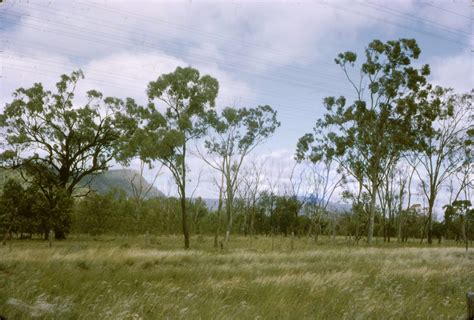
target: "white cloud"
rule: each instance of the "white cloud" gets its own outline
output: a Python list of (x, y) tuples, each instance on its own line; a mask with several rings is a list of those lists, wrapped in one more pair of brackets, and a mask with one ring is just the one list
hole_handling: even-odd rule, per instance
[[(60, 75), (64, 73), (68, 74), (74, 70), (81, 68), (85, 75), (85, 79), (80, 82), (78, 92), (76, 96), (78, 100), (85, 96), (85, 92), (91, 89), (95, 89), (102, 92), (107, 96), (115, 96), (121, 98), (129, 96), (142, 103), (146, 103), (146, 89), (149, 82), (157, 79), (161, 74), (173, 72), (176, 67), (190, 65), (183, 60), (158, 52), (139, 53), (135, 54), (126, 52), (113, 54), (103, 58), (95, 59), (84, 65), (79, 65), (72, 62), (64, 56), (38, 53), (33, 57), (11, 51), (3, 53), (2, 62), (5, 64), (0, 95), (0, 101), (8, 102), (13, 91), (19, 87), (29, 87), (35, 82), (41, 82), (48, 89), (54, 89), (54, 85), (58, 80)], [(204, 74), (208, 74), (217, 78), (220, 84), (220, 91), (218, 101), (218, 107), (230, 105), (237, 101), (252, 98), (253, 94), (250, 88), (244, 83), (221, 70), (216, 66), (206, 66), (202, 67), (196, 66)]]
[(67, 69), (67, 73), (79, 67), (64, 56), (51, 53), (47, 55), (40, 53), (33, 57), (29, 55), (21, 54), (15, 51), (7, 50), (2, 53), (2, 76), (0, 86), (0, 110), (3, 108), (4, 104), (10, 101), (12, 96), (13, 91), (20, 87), (28, 88), (37, 82), (41, 82), (46, 89), (54, 89), (55, 83), (59, 81), (59, 75), (63, 74)]
[[(13, 2), (0, 8), (0, 13), (8, 22), (0, 22), (2, 27), (10, 23), (9, 28), (0, 28), (3, 50), (1, 57), (2, 75), (0, 86), (0, 110), (11, 98), (11, 92), (21, 86), (27, 87), (36, 82), (41, 82), (48, 88), (53, 89), (61, 74), (82, 68), (87, 78), (80, 84), (80, 92), (75, 96), (80, 100), (85, 90), (98, 89), (105, 94), (122, 98), (130, 96), (143, 104), (146, 100), (146, 84), (163, 73), (171, 72), (178, 66), (190, 65), (217, 78), (220, 84), (219, 107), (231, 105), (254, 106), (265, 90), (272, 91), (270, 97), (278, 101), (285, 100), (284, 93), (279, 86), (266, 80), (283, 79), (281, 86), (289, 86), (288, 82), (307, 84), (308, 78), (321, 81), (323, 87), (336, 89), (340, 83), (330, 84), (325, 74), (305, 72), (306, 67), (328, 71), (329, 76), (342, 76), (332, 62), (335, 53), (360, 46), (360, 40), (375, 31), (383, 30), (389, 36), (395, 38), (406, 30), (384, 21), (393, 21), (409, 25), (406, 14), (419, 15), (421, 19), (430, 19), (459, 30), (465, 30), (467, 20), (446, 11), (423, 5), (415, 1), (375, 2), (381, 6), (397, 10), (401, 15), (371, 8), (364, 2), (343, 1), (329, 2), (299, 1), (258, 1), (239, 1), (202, 2), (194, 1), (166, 2), (156, 1), (84, 3), (76, 2)], [(470, 51), (459, 54), (435, 58), (430, 61), (433, 82), (465, 91), (473, 87), (473, 72)], [(274, 145), (270, 154), (260, 147), (255, 153), (258, 158), (267, 157), (286, 170), (292, 166), (293, 145)], [(190, 159), (191, 178), (195, 181), (203, 161)], [(205, 196), (216, 193), (209, 181), (198, 192)], [(461, 13), (462, 5), (452, 8), (443, 3), (442, 7)], [(302, 109), (291, 110), (291, 116), (301, 115)], [(164, 175), (159, 182), (166, 185), (170, 175)], [(276, 143), (284, 139), (275, 136)]]
[(435, 57), (430, 62), (432, 82), (437, 85), (454, 88), (457, 92), (468, 92), (474, 88), (474, 73), (472, 53), (467, 51), (458, 55), (445, 57)]
[(147, 100), (146, 93), (146, 89), (149, 82), (157, 79), (162, 74), (173, 72), (176, 67), (181, 66), (186, 66), (186, 62), (159, 52), (137, 53), (123, 52), (114, 54), (98, 59), (91, 60), (87, 65), (83, 66), (83, 70), (89, 82), (86, 87), (91, 87), (103, 92), (106, 96), (115, 96), (123, 98), (129, 96), (135, 99), (140, 103), (144, 104)]

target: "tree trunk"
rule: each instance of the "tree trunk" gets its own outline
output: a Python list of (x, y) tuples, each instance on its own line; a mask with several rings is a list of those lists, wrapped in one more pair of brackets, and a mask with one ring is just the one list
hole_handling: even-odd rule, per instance
[(369, 213), (368, 237), (367, 242), (369, 243), (367, 244), (372, 244), (372, 241), (374, 230), (375, 212), (376, 194), (377, 189), (374, 182), (372, 186), (371, 198), (370, 202)]
[(421, 237), (420, 244), (424, 244), (423, 243), (426, 233), (426, 231), (427, 227), (426, 229), (428, 222), (428, 218), (426, 222), (426, 223), (423, 224), (423, 228), (421, 233)]
[(223, 202), (222, 199), (222, 185), (219, 190), (219, 196), (217, 214), (217, 223), (214, 241), (214, 247), (217, 248), (218, 246), (218, 237), (219, 237), (221, 220), (220, 218), (222, 207)]
[(467, 221), (467, 216), (466, 219), (465, 218), (464, 215), (460, 215), (461, 229), (462, 239), (465, 243), (466, 247), (466, 255), (468, 251), (468, 241), (466, 229), (466, 226), (465, 219)]
[(432, 245), (432, 218), (434, 203), (434, 196), (432, 196), (429, 202), (428, 214), (427, 231), (427, 236), (428, 244)]
[(233, 207), (233, 192), (229, 186), (227, 188), (227, 192), (226, 211), (228, 221), (225, 239), (226, 244), (227, 244), (229, 240), (233, 222), (232, 205)]
[(386, 211), (384, 208), (383, 210), (382, 222), (383, 226), (383, 236), (384, 240), (382, 241), (387, 242), (387, 228), (386, 215)]
[(184, 247), (185, 249), (189, 249), (189, 233), (187, 221), (186, 202), (186, 200), (184, 190), (182, 190), (181, 199), (182, 220), (183, 233), (184, 237)]
[(390, 244), (391, 238), (392, 220), (393, 219), (391, 207), (389, 206), (388, 218), (387, 231), (387, 242), (389, 242)]
[(402, 229), (403, 217), (403, 213), (400, 209), (399, 216), (397, 238), (397, 242), (399, 243), (403, 242), (402, 239)]
[(396, 221), (398, 225), (397, 226), (397, 242), (399, 243), (403, 242), (402, 237), (402, 232), (404, 213), (402, 207), (403, 196), (402, 191), (400, 194), (398, 210), (398, 218)]
[(182, 217), (182, 223), (184, 238), (184, 243), (185, 241), (184, 247), (185, 249), (189, 249), (189, 232), (187, 220), (186, 201), (186, 165), (185, 161), (186, 157), (186, 142), (183, 146), (182, 153), (183, 160), (181, 170), (181, 180), (182, 178), (180, 185), (178, 183), (180, 190), (181, 201)]

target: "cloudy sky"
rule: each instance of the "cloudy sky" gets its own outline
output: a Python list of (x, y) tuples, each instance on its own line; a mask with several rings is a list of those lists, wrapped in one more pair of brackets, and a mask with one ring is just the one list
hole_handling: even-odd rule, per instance
[[(146, 102), (145, 89), (149, 81), (154, 80), (161, 74), (171, 72), (178, 66), (192, 66), (217, 78), (220, 83), (218, 108), (227, 106), (246, 107), (268, 104), (276, 109), (282, 125), (271, 139), (255, 151), (255, 157), (275, 163), (274, 167), (291, 168), (296, 143), (299, 137), (310, 131), (315, 121), (323, 113), (322, 98), (329, 95), (343, 95), (350, 97), (353, 93), (341, 71), (334, 63), (334, 58), (338, 53), (349, 50), (362, 54), (365, 46), (374, 39), (416, 38), (422, 50), (420, 64), (429, 63), (432, 71), (431, 82), (451, 87), (461, 92), (473, 88), (472, 40), (473, 10), (469, 0), (423, 1), (232, 1), (94, 1), (6, 1), (0, 2), (0, 109), (11, 100), (11, 93), (17, 88), (39, 82), (52, 89), (60, 74), (81, 68), (87, 78), (80, 83), (77, 104), (85, 91), (94, 88), (108, 95), (124, 98), (130, 96), (142, 103)], [(212, 186), (210, 173), (204, 172), (196, 195), (215, 198), (216, 190)], [(158, 187), (165, 192), (175, 193), (174, 188), (168, 188), (169, 175), (165, 172), (158, 181)], [(194, 182), (203, 164), (193, 158), (190, 166)]]

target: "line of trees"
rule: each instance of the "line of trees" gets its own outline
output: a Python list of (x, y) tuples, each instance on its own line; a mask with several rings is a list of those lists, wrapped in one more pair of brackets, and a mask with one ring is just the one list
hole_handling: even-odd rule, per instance
[[(384, 237), (389, 238), (395, 213), (399, 216), (399, 229), (403, 224), (403, 205), (407, 202), (410, 210), (411, 184), (406, 185), (407, 178), (396, 173), (406, 164), (412, 167), (418, 178), (424, 196), (428, 203), (426, 220), (422, 238), (427, 234), (428, 243), (432, 244), (433, 232), (433, 212), (436, 199), (444, 182), (457, 173), (463, 175), (452, 203), (462, 196), (469, 201), (469, 193), (472, 188), (473, 143), (473, 117), (472, 94), (456, 94), (452, 90), (433, 86), (426, 80), (431, 70), (427, 64), (415, 69), (412, 62), (419, 57), (421, 51), (414, 39), (402, 39), (384, 43), (378, 40), (372, 41), (365, 51), (365, 60), (359, 66), (355, 52), (340, 53), (334, 61), (339, 65), (354, 89), (357, 98), (349, 103), (345, 97), (328, 97), (323, 101), (328, 112), (316, 123), (313, 133), (307, 134), (298, 141), (297, 159), (318, 162), (324, 159), (335, 160), (340, 167), (360, 187), (351, 196), (355, 204), (362, 204), (364, 196), (369, 199), (366, 211), (368, 216), (367, 239), (370, 244), (374, 233), (376, 211), (380, 208), (383, 214), (385, 232)], [(403, 199), (408, 188), (408, 200)]]
[[(421, 51), (413, 38), (384, 42), (373, 40), (366, 49), (362, 63), (354, 52), (340, 53), (335, 60), (354, 89), (356, 99), (350, 102), (345, 96), (324, 98), (326, 113), (317, 121), (313, 131), (301, 137), (297, 144), (295, 158), (297, 162), (284, 182), (271, 172), (267, 163), (249, 162), (249, 155), (272, 135), (280, 125), (275, 109), (267, 105), (250, 108), (225, 108), (219, 113), (216, 108), (219, 85), (217, 80), (190, 67), (178, 68), (172, 73), (162, 75), (147, 85), (147, 106), (138, 105), (133, 99), (106, 97), (94, 90), (87, 92), (87, 102), (81, 108), (73, 103), (77, 84), (84, 76), (81, 71), (62, 76), (53, 93), (38, 83), (29, 88), (16, 90), (0, 116), (2, 152), (0, 156), (1, 167), (20, 173), (23, 183), (12, 180), (4, 183), (0, 207), (1, 228), (5, 237), (41, 234), (46, 237), (52, 229), (56, 238), (63, 239), (70, 230), (97, 234), (107, 232), (139, 233), (144, 231), (176, 233), (178, 223), (184, 236), (184, 247), (189, 249), (191, 233), (214, 233), (216, 247), (222, 230), (226, 244), (232, 232), (258, 234), (313, 235), (316, 241), (319, 234), (343, 234), (357, 240), (365, 235), (370, 245), (375, 235), (382, 235), (387, 242), (395, 235), (401, 242), (410, 237), (425, 239), (430, 243), (437, 237), (466, 239), (472, 231), (468, 224), (473, 214), (469, 198), (473, 188), (473, 120), (472, 93), (459, 94), (450, 89), (433, 86), (427, 81), (430, 71), (429, 65), (415, 66)], [(126, 165), (137, 158), (143, 166), (168, 168), (178, 191), (178, 198), (145, 199), (141, 195), (129, 200), (122, 192), (98, 195), (84, 185), (86, 178), (108, 169), (113, 161)], [(200, 199), (189, 194), (189, 156), (199, 157), (216, 173), (215, 184), (219, 194), (217, 206), (213, 211)], [(449, 195), (442, 224), (434, 219), (437, 198), (447, 186)], [(331, 212), (329, 206), (336, 192), (353, 206), (347, 213)], [(413, 194), (418, 189), (427, 206), (413, 204)]]
[[(250, 236), (261, 235), (271, 237), (276, 235), (310, 237), (317, 243), (324, 236), (334, 242), (335, 236), (344, 236), (347, 241), (358, 242), (367, 234), (367, 209), (370, 198), (366, 198), (365, 207), (356, 204), (351, 210), (340, 211), (333, 208), (322, 210), (318, 203), (310, 199), (304, 200), (288, 195), (277, 195), (264, 191), (257, 195), (256, 202), (253, 197), (236, 199), (234, 210), (233, 233)], [(92, 193), (88, 196), (75, 201), (74, 205), (66, 204), (59, 211), (64, 218), (66, 210), (70, 210), (68, 215), (70, 226), (68, 231), (79, 234), (102, 235), (100, 234), (131, 235), (155, 234), (162, 235), (176, 235), (182, 233), (181, 199), (173, 197), (152, 198), (143, 200), (137, 209), (135, 198), (129, 197), (121, 190), (112, 190), (105, 194)], [(41, 194), (23, 186), (15, 180), (8, 180), (5, 185), (0, 204), (3, 212), (8, 212), (8, 219), (2, 221), (7, 227), (5, 236), (20, 239), (29, 239), (35, 234), (43, 234), (43, 230), (48, 229), (51, 218), (46, 201)], [(474, 224), (465, 223), (474, 218), (473, 212), (469, 210), (470, 204), (464, 201), (459, 201), (446, 207), (443, 221), (433, 221), (433, 235), (440, 243), (442, 239), (450, 239), (460, 242), (474, 238)], [(414, 206), (403, 213), (403, 222), (400, 233), (394, 228), (387, 230), (382, 211), (378, 210), (375, 216), (374, 235), (380, 237), (385, 235), (399, 238), (400, 242), (422, 238), (428, 212), (419, 206)], [(196, 235), (213, 235), (219, 219), (217, 210), (209, 207), (205, 200), (198, 198), (187, 201), (189, 220), (189, 233)]]

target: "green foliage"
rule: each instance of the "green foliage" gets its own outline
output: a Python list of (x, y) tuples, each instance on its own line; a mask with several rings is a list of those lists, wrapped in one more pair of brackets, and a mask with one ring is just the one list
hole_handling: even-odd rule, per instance
[(116, 143), (122, 132), (118, 119), (124, 104), (120, 99), (108, 97), (104, 99), (101, 93), (94, 90), (87, 92), (87, 102), (82, 108), (74, 104), (75, 90), (79, 80), (83, 78), (83, 71), (75, 71), (70, 75), (62, 75), (60, 80), (56, 85), (56, 92), (47, 91), (40, 83), (36, 83), (30, 88), (18, 88), (13, 95), (13, 101), (7, 104), (0, 116), (2, 132), (2, 144), (6, 146), (0, 157), (3, 166), (21, 170), (23, 177), (38, 188), (48, 201), (51, 218), (57, 216), (56, 226), (57, 236), (63, 237), (68, 230), (68, 218), (59, 214), (59, 208), (67, 202), (64, 198), (70, 197), (79, 183), (85, 176), (107, 169), (110, 161), (114, 158)]
[(469, 240), (474, 239), (474, 208), (469, 200), (457, 200), (452, 203), (443, 207), (445, 209), (444, 216), (444, 222), (443, 226), (444, 236), (447, 238), (453, 238), (459, 241), (463, 240), (465, 241), (468, 239), (463, 239), (466, 235)]
[(275, 209), (273, 214), (271, 218), (271, 222), (272, 228), (274, 232), (281, 233), (285, 235), (291, 235), (292, 232), (296, 232), (298, 228), (298, 214), (301, 207), (301, 203), (294, 197), (281, 196), (277, 198), (275, 204)]
[(210, 123), (212, 130), (205, 140), (205, 147), (207, 151), (207, 155), (201, 155), (202, 159), (214, 169), (218, 171), (222, 178), (220, 188), (225, 192), (226, 198), (227, 230), (226, 237), (227, 242), (232, 228), (233, 221), (234, 199), (240, 180), (240, 171), (245, 159), (250, 152), (267, 139), (281, 125), (277, 120), (277, 113), (270, 106), (266, 105), (248, 109), (246, 108), (237, 109), (228, 107), (223, 110), (219, 117), (213, 112), (209, 114), (208, 122)]
[(23, 200), (25, 195), (25, 191), (20, 183), (10, 178), (3, 186), (3, 191), (0, 198), (0, 221), (2, 222), (1, 229), (5, 235), (9, 234), (11, 239), (11, 234), (21, 228), (21, 222), (22, 218), (26, 215), (26, 204)]
[[(420, 131), (415, 137), (416, 148), (412, 157), (417, 166), (416, 170), (425, 197), (428, 203), (428, 242), (431, 242), (433, 230), (432, 225), (432, 214), (438, 194), (444, 182), (458, 172), (463, 172), (464, 178), (460, 183), (459, 193), (468, 186), (469, 176), (472, 172), (472, 164), (473, 156), (469, 141), (469, 130), (472, 126), (469, 122), (474, 116), (471, 94), (457, 94), (451, 89), (437, 87), (430, 91), (424, 105), (423, 112), (419, 115)], [(424, 120), (430, 118), (430, 123)]]
[(248, 109), (246, 108), (237, 109), (228, 107), (224, 109), (219, 117), (215, 116), (209, 117), (209, 121), (216, 135), (212, 135), (204, 142), (209, 153), (218, 155), (223, 158), (227, 157), (232, 159), (235, 154), (241, 157), (246, 155), (257, 146), (259, 145), (273, 133), (280, 124), (277, 120), (277, 113), (270, 106), (266, 105)]
[[(140, 123), (134, 133), (140, 138), (148, 137), (145, 141), (136, 145), (139, 149), (135, 152), (144, 160), (152, 161), (157, 160), (163, 162), (172, 172), (175, 178), (179, 178), (185, 170), (185, 149), (188, 141), (202, 136), (208, 127), (207, 120), (208, 111), (215, 106), (215, 101), (218, 91), (218, 81), (207, 75), (200, 77), (199, 72), (192, 68), (177, 68), (173, 73), (162, 75), (155, 81), (149, 83), (147, 93), (151, 102), (146, 109), (138, 109), (141, 113)], [(165, 113), (161, 113), (153, 102), (156, 98), (165, 104)], [(178, 179), (176, 183), (181, 184), (182, 179)], [(145, 125), (140, 128), (140, 124)]]
[(64, 197), (60, 198), (55, 208), (51, 209), (48, 202), (43, 193), (39, 191), (37, 186), (33, 186), (25, 187), (17, 181), (13, 179), (9, 179), (3, 186), (2, 193), (0, 197), (0, 220), (2, 224), (0, 228), (3, 234), (11, 238), (14, 233), (17, 238), (31, 238), (33, 234), (38, 234), (46, 238), (51, 229), (56, 231), (58, 237), (64, 232), (68, 232), (70, 224), (70, 209), (72, 205), (70, 197)]
[[(168, 198), (158, 198), (146, 199), (137, 205), (136, 199), (127, 197), (123, 190), (112, 190), (106, 194), (93, 193), (82, 199), (77, 199), (72, 216), (72, 224), (73, 232), (77, 234), (89, 234), (94, 236), (106, 234), (120, 235), (129, 234), (142, 235), (147, 233), (154, 234), (165, 234), (169, 235), (179, 233), (182, 227), (180, 200), (172, 197)], [(212, 232), (215, 221), (211, 218), (203, 200), (199, 198), (194, 201), (188, 201), (187, 206), (190, 216), (190, 232), (198, 234)]]
[[(2, 115), (2, 127), (7, 131), (3, 137), (9, 148), (3, 153), (5, 157), (16, 158), (16, 166), (27, 170), (30, 175), (36, 176), (41, 174), (36, 172), (48, 171), (47, 179), (64, 188), (71, 194), (73, 189), (84, 176), (91, 173), (106, 169), (114, 154), (114, 143), (121, 135), (121, 131), (115, 122), (115, 118), (123, 104), (121, 100), (114, 98), (103, 98), (101, 93), (93, 90), (87, 93), (87, 104), (82, 107), (78, 107), (73, 103), (77, 82), (84, 77), (81, 71), (75, 71), (69, 76), (63, 75), (56, 85), (57, 89), (56, 93), (45, 90), (41, 84), (36, 82), (33, 87), (26, 89), (22, 88), (15, 90), (13, 101), (6, 106)], [(34, 155), (28, 155), (34, 150)]]
[[(356, 53), (347, 52), (338, 56), (335, 61), (342, 69), (355, 91), (357, 98), (350, 104), (345, 97), (326, 97), (323, 102), (328, 112), (315, 125), (313, 134), (307, 134), (298, 141), (296, 157), (299, 160), (308, 159), (312, 161), (318, 161), (322, 159), (334, 159), (368, 191), (372, 198), (369, 213), (369, 243), (371, 240), (375, 210), (375, 197), (384, 177), (404, 152), (415, 148), (415, 138), (419, 133), (420, 126), (424, 126), (433, 119), (425, 117), (423, 102), (426, 98), (431, 87), (426, 83), (426, 78), (429, 74), (429, 67), (425, 65), (418, 69), (411, 66), (413, 60), (418, 58), (420, 50), (414, 39), (403, 39), (384, 43), (378, 40), (372, 41), (365, 50), (365, 59), (360, 68), (361, 79), (352, 80), (347, 67), (355, 68), (357, 57)], [(366, 88), (362, 87), (363, 82), (367, 84)]]
[[(134, 157), (138, 157), (147, 163), (151, 164), (155, 161), (159, 161), (170, 170), (178, 187), (178, 191), (181, 201), (181, 208), (185, 248), (189, 248), (189, 232), (187, 224), (186, 195), (186, 171), (187, 145), (189, 141), (200, 138), (206, 131), (208, 126), (209, 112), (214, 106), (218, 91), (218, 84), (217, 80), (207, 75), (201, 77), (197, 70), (189, 67), (185, 68), (178, 67), (173, 73), (161, 75), (157, 80), (149, 83), (147, 93), (150, 102), (146, 108), (133, 105), (127, 108), (127, 119), (124, 121), (127, 125), (129, 132), (122, 140), (122, 144), (128, 145), (120, 156), (121, 161), (127, 162)], [(160, 106), (155, 106), (155, 100), (164, 103), (164, 114), (159, 111)]]
[[(362, 64), (362, 75), (372, 89), (365, 100), (362, 88), (354, 87), (359, 98), (349, 105), (345, 97), (328, 97), (323, 101), (328, 113), (316, 123), (315, 134), (307, 134), (299, 141), (297, 157), (301, 159), (307, 157), (314, 160), (322, 156), (343, 158), (347, 161), (352, 173), (362, 170), (365, 176), (377, 178), (385, 163), (412, 145), (411, 137), (419, 127), (413, 124), (413, 117), (419, 116), (420, 110), (416, 102), (416, 98), (427, 94), (426, 76), (430, 73), (425, 65), (419, 70), (410, 67), (411, 59), (418, 57), (419, 49), (414, 40), (403, 39), (398, 41), (388, 41), (385, 45), (377, 40), (373, 41), (366, 50), (366, 62)], [(340, 56), (336, 61), (347, 74), (347, 67), (355, 62), (355, 55), (346, 54)], [(324, 134), (324, 129), (333, 129)]]

